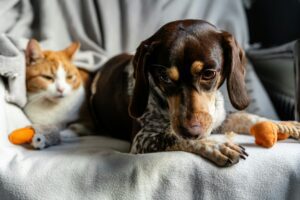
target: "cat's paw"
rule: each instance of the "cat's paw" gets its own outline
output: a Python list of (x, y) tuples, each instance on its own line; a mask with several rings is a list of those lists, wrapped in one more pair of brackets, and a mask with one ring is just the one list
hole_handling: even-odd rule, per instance
[(39, 134), (35, 134), (33, 138), (32, 139), (31, 145), (36, 149), (41, 150), (47, 147), (46, 141), (46, 137), (43, 135)]
[(66, 129), (62, 131), (60, 131), (60, 137), (63, 138), (67, 139), (68, 138), (73, 138), (78, 137), (78, 134), (74, 131), (70, 129)]
[(77, 135), (80, 136), (91, 135), (91, 130), (84, 124), (78, 123), (74, 123), (72, 124), (68, 127), (68, 128), (73, 131), (76, 132)]

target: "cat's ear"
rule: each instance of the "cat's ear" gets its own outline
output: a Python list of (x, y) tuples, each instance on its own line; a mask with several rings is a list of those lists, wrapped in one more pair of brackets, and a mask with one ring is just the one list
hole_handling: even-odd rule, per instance
[(26, 60), (26, 64), (28, 65), (35, 61), (39, 59), (44, 58), (44, 55), (42, 50), (38, 41), (34, 39), (30, 39), (30, 40), (27, 45), (26, 51), (25, 52)]
[(65, 49), (64, 50), (64, 51), (69, 58), (70, 59), (72, 60), (74, 56), (79, 49), (80, 47), (80, 43), (78, 42), (73, 42), (70, 46)]

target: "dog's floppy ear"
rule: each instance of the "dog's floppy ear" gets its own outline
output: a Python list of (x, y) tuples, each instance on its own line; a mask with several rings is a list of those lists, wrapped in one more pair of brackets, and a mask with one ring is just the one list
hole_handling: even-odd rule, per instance
[(140, 117), (144, 112), (147, 106), (148, 102), (149, 93), (149, 89), (148, 70), (147, 65), (148, 59), (151, 54), (151, 53), (158, 42), (151, 42), (147, 40), (140, 44), (133, 59), (134, 72), (135, 84), (131, 101), (129, 107), (129, 113), (131, 117), (136, 118)]
[(227, 88), (230, 100), (232, 104), (236, 109), (241, 110), (246, 108), (249, 104), (249, 100), (246, 87), (245, 80), (245, 76), (246, 68), (245, 70), (246, 60), (245, 55), (242, 49), (237, 43), (233, 36), (229, 32), (222, 32), (223, 38), (224, 60), (224, 76), (227, 77)]

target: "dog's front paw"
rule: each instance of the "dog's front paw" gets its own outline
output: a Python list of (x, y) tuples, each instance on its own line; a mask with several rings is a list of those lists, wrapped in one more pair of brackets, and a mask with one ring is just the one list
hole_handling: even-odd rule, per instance
[(225, 156), (225, 160), (221, 159), (220, 166), (230, 166), (235, 164), (239, 162), (240, 159), (244, 159), (245, 160), (248, 155), (246, 152), (244, 147), (235, 144), (230, 142), (228, 142), (221, 144), (219, 147), (219, 151), (221, 154), (221, 155)]
[(239, 162), (240, 158), (245, 159), (249, 155), (245, 152), (245, 148), (239, 145), (230, 142), (222, 143), (213, 142), (209, 141), (211, 142), (205, 142), (202, 149), (201, 150), (200, 154), (213, 162), (219, 166), (224, 167), (231, 166)]
[(35, 134), (33, 138), (32, 139), (31, 145), (36, 149), (41, 150), (47, 147), (46, 141), (46, 137), (44, 135), (40, 134)]

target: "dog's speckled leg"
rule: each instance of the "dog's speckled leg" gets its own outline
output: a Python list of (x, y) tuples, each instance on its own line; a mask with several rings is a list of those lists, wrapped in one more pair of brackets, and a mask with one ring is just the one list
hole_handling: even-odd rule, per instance
[(165, 149), (168, 151), (185, 151), (197, 154), (202, 156), (206, 158), (214, 163), (219, 166), (224, 167), (230, 166), (235, 164), (239, 162), (240, 158), (245, 159), (249, 155), (245, 152), (244, 148), (233, 143), (229, 142), (222, 143), (209, 139), (202, 139), (200, 140), (182, 140), (178, 142), (174, 145)]
[(131, 149), (131, 153), (144, 153), (166, 151), (182, 151), (194, 153), (203, 157), (213, 162), (219, 166), (230, 166), (234, 164), (238, 163), (239, 159), (241, 158), (245, 159), (247, 155), (243, 147), (237, 145), (229, 142), (222, 143), (209, 139), (193, 140), (189, 140), (181, 139), (172, 134), (166, 134), (150, 132), (146, 132), (140, 131), (136, 136), (132, 145)]

